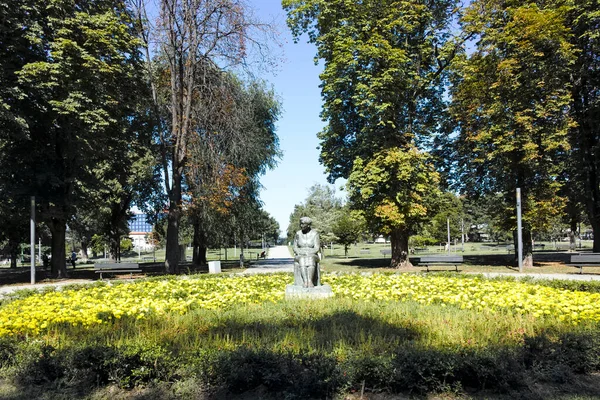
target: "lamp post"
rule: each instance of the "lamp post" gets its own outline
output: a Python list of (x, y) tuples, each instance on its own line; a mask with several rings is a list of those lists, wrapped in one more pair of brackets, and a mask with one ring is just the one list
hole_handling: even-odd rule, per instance
[(30, 244), (31, 266), (31, 285), (35, 284), (35, 196), (31, 196), (31, 207), (30, 230)]
[(447, 241), (448, 253), (450, 253), (450, 239), (451, 241), (450, 234), (450, 222), (448, 217), (447, 220)]
[(516, 189), (517, 213), (517, 238), (518, 256), (518, 260), (519, 272), (522, 273), (523, 271), (523, 262), (522, 258), (523, 254), (522, 237), (522, 232), (521, 209), (521, 193), (520, 188)]

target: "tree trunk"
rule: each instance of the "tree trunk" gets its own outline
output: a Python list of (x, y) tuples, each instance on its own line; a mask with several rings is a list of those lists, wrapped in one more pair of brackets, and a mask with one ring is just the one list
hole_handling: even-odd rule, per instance
[(591, 224), (593, 232), (594, 237), (593, 242), (593, 252), (596, 253), (600, 253), (600, 220), (596, 219), (595, 220), (591, 220)]
[(391, 260), (391, 267), (395, 268), (399, 268), (412, 267), (409, 257), (409, 247), (408, 242), (409, 238), (409, 234), (406, 230), (396, 229), (391, 232), (391, 245), (392, 249)]
[[(522, 227), (522, 237), (523, 245), (522, 258), (523, 268), (529, 268), (533, 267), (533, 254), (532, 237), (531, 230), (525, 227)], [(515, 257), (515, 261), (518, 266), (518, 234), (516, 229), (513, 234), (514, 241)]]
[(166, 244), (165, 248), (166, 252), (165, 267), (165, 272), (171, 274), (177, 274), (179, 271), (179, 267), (178, 263), (179, 259), (179, 240), (178, 236), (179, 230), (180, 210), (179, 206), (172, 201), (171, 200), (167, 220), (167, 225)]
[(569, 242), (570, 240), (570, 250), (576, 250), (577, 247), (576, 242), (576, 236), (575, 232), (577, 231), (577, 221), (575, 218), (571, 218), (570, 225)]
[(240, 233), (239, 237), (240, 237), (239, 241), (240, 255), (240, 265), (239, 263), (240, 268), (243, 268), (244, 266), (244, 246), (243, 233)]
[(593, 253), (600, 253), (600, 187), (597, 176), (598, 171), (590, 164), (587, 180), (587, 206), (588, 216), (593, 233), (594, 238), (593, 241)]
[(12, 269), (16, 269), (17, 267), (17, 260), (19, 256), (18, 247), (19, 249), (19, 241), (11, 238), (9, 238), (8, 251), (9, 249), (10, 259), (10, 268)]
[(194, 218), (193, 227), (193, 232), (192, 249), (193, 247), (192, 254), (192, 261), (193, 265), (197, 266), (200, 265), (199, 262), (199, 252), (200, 240), (199, 236), (200, 234), (199, 229), (200, 231), (200, 226), (199, 221), (195, 220)]
[(199, 221), (194, 222), (194, 234), (193, 247), (194, 245), (193, 261), (194, 265), (207, 265), (207, 236), (205, 231), (203, 230)]
[(179, 274), (179, 225), (181, 217), (181, 191), (182, 177), (181, 172), (178, 167), (174, 164), (173, 171), (171, 192), (169, 198), (169, 210), (167, 220), (166, 249), (165, 272), (171, 274)]
[(88, 242), (87, 240), (83, 240), (81, 243), (81, 248), (82, 258), (86, 260), (89, 258), (88, 255)]
[(51, 240), (51, 249), (52, 253), (51, 262), (51, 276), (59, 278), (67, 278), (65, 243), (66, 237), (66, 220), (54, 218), (53, 217), (48, 225), (52, 235)]
[[(109, 238), (109, 248), (110, 258), (112, 262), (120, 262), (120, 233), (118, 229), (112, 229)], [(117, 228), (114, 225), (113, 228)]]

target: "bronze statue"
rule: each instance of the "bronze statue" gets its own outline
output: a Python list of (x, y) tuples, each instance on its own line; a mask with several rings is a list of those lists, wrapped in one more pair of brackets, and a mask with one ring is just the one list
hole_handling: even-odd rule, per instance
[(296, 233), (293, 244), (294, 258), (294, 285), (306, 288), (311, 288), (316, 286), (320, 286), (320, 277), (319, 264), (320, 258), (318, 254), (320, 250), (320, 241), (318, 232), (311, 228), (312, 220), (306, 216), (300, 219), (300, 230)]

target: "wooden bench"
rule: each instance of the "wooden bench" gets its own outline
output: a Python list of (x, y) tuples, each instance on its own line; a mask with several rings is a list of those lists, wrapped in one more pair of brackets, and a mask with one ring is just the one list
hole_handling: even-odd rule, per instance
[(132, 277), (133, 273), (138, 273), (142, 271), (138, 263), (104, 263), (100, 264), (94, 264), (94, 269), (95, 273), (99, 273), (101, 281), (103, 279), (102, 274), (105, 273), (117, 274), (120, 273), (130, 273), (130, 277)]
[(380, 252), (385, 258), (386, 255), (390, 255), (390, 257), (392, 253), (391, 249), (381, 249)]
[(429, 272), (429, 266), (441, 266), (454, 265), (457, 273), (458, 271), (458, 265), (463, 263), (463, 255), (449, 255), (445, 256), (433, 255), (431, 256), (424, 256), (420, 257), (417, 266), (425, 266)]
[(363, 249), (358, 252), (361, 254), (370, 254), (370, 250), (368, 249)]
[(600, 253), (580, 253), (571, 255), (570, 263), (566, 264), (568, 266), (580, 268), (580, 274), (582, 274), (583, 267), (600, 267)]

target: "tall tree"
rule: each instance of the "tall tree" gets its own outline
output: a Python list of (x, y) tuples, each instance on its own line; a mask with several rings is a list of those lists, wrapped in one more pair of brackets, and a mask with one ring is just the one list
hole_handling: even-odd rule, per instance
[(517, 187), (521, 189), (523, 216), (523, 260), (525, 266), (532, 266), (532, 230), (544, 230), (552, 220), (564, 208), (564, 200), (559, 193), (560, 185), (558, 176), (564, 166), (565, 155), (569, 147), (566, 135), (574, 125), (568, 113), (571, 98), (568, 76), (574, 59), (568, 31), (565, 27), (565, 10), (533, 2), (512, 4), (501, 1), (475, 1), (469, 7), (463, 19), (463, 29), (479, 36), (476, 49), (471, 56), (464, 56), (455, 64), (457, 72), (452, 90), (452, 114), (458, 125), (458, 134), (454, 140), (458, 156), (459, 186), (473, 196), (484, 193), (503, 193), (503, 199), (497, 208), (503, 210), (503, 224), (505, 229), (516, 230), (515, 195)]
[[(137, 89), (140, 85), (138, 41), (133, 25), (133, 21), (123, 2), (118, 0), (54, 0), (23, 2), (13, 6), (20, 12), (22, 28), (14, 32), (29, 50), (24, 54), (32, 56), (10, 71), (17, 79), (13, 99), (22, 100), (12, 110), (19, 110), (19, 128), (12, 131), (17, 154), (28, 154), (26, 167), (22, 172), (30, 193), (35, 194), (39, 202), (40, 214), (52, 233), (52, 274), (60, 276), (66, 275), (65, 254), (65, 237), (66, 225), (78, 206), (87, 202), (86, 191), (99, 183), (91, 168), (102, 162), (115, 149), (112, 145), (114, 136), (122, 133), (123, 126), (129, 125), (131, 104), (136, 102)], [(27, 133), (17, 138), (18, 131)]]
[[(148, 71), (153, 82), (154, 93), (153, 97), (162, 117), (160, 136), (166, 190), (168, 197), (168, 220), (166, 236), (166, 254), (165, 269), (171, 273), (177, 273), (179, 252), (178, 232), (179, 222), (182, 215), (182, 188), (189, 152), (190, 141), (200, 128), (193, 117), (195, 105), (200, 104), (204, 83), (203, 79), (215, 69), (225, 69), (239, 65), (244, 61), (254, 44), (260, 45), (259, 34), (270, 31), (270, 26), (255, 21), (246, 3), (241, 0), (160, 0), (159, 29), (150, 30), (143, 0), (136, 2), (146, 44), (154, 40), (158, 45), (158, 54), (166, 64), (165, 75), (156, 74), (152, 68)], [(151, 68), (150, 51), (147, 49), (147, 61)], [(159, 94), (165, 88), (166, 96)]]
[(347, 208), (339, 214), (333, 225), (332, 229), (337, 238), (337, 241), (344, 246), (344, 253), (347, 258), (349, 248), (352, 244), (357, 242), (364, 230), (364, 220), (358, 215), (352, 215), (352, 211)]
[[(460, 43), (451, 36), (452, 25), (457, 9), (455, 0), (405, 2), (393, 0), (284, 0), (283, 4), (288, 13), (288, 24), (297, 40), (302, 33), (308, 33), (309, 41), (316, 44), (318, 57), (324, 61), (324, 71), (321, 75), (323, 105), (322, 118), (328, 123), (319, 136), (321, 140), (321, 162), (326, 166), (330, 181), (355, 175), (353, 187), (360, 195), (361, 169), (357, 164), (374, 166), (374, 160), (383, 161), (396, 156), (398, 150), (408, 155), (397, 160), (422, 159), (415, 156), (415, 148), (427, 144), (432, 134), (440, 129), (444, 116), (443, 85), (448, 65), (455, 55)], [(379, 218), (378, 224), (392, 235), (392, 266), (408, 265), (408, 238), (413, 227), (399, 220), (396, 208), (382, 208), (383, 203), (391, 204), (396, 202), (395, 183), (391, 181), (379, 183), (373, 197), (356, 196), (364, 210), (378, 211), (366, 219)], [(410, 170), (410, 165), (394, 168)], [(402, 191), (419, 190), (416, 186)], [(408, 179), (405, 183), (416, 183)], [(383, 215), (386, 210), (392, 214)]]
[(576, 58), (572, 71), (572, 116), (578, 125), (570, 130), (570, 142), (572, 149), (572, 175), (582, 189), (579, 196), (586, 209), (588, 218), (594, 232), (593, 252), (600, 252), (600, 14), (598, 0), (575, 0), (567, 16), (567, 24), (571, 31), (570, 41), (575, 50)]
[[(433, 167), (428, 155), (413, 148), (412, 150), (392, 149), (380, 152), (367, 162), (359, 158), (355, 160), (353, 170), (348, 181), (348, 188), (350, 201), (361, 213), (364, 218), (372, 221), (378, 231), (391, 236), (392, 253), (398, 254), (399, 262), (392, 265), (402, 267), (411, 265), (408, 258), (409, 249), (408, 244), (409, 236), (417, 232), (418, 227), (435, 215), (435, 207), (437, 198), (441, 196), (439, 189), (439, 176)], [(395, 194), (390, 197), (389, 193)]]
[[(210, 76), (206, 76), (199, 101), (194, 107), (194, 116), (197, 123), (196, 133), (190, 140), (187, 165), (185, 171), (186, 180), (191, 198), (191, 212), (194, 222), (196, 242), (205, 254), (207, 239), (215, 236), (224, 237), (223, 233), (216, 232), (227, 227), (222, 221), (231, 218), (233, 210), (238, 210), (242, 203), (253, 208), (259, 218), (260, 201), (259, 196), (260, 185), (258, 179), (268, 168), (272, 168), (280, 154), (277, 136), (275, 132), (275, 123), (280, 113), (280, 105), (272, 91), (267, 89), (262, 82), (254, 81), (244, 84), (232, 74), (214, 70)], [(240, 220), (239, 215), (236, 223), (248, 223), (253, 227), (255, 223)]]
[(43, 49), (30, 44), (35, 33), (22, 28), (33, 26), (37, 15), (36, 11), (27, 12), (28, 9), (35, 9), (37, 0), (26, 0), (18, 4), (7, 1), (0, 1), (0, 83), (0, 193), (3, 199), (0, 203), (0, 241), (5, 242), (5, 249), (10, 255), (12, 267), (16, 267), (19, 244), (27, 241), (30, 196), (36, 194), (28, 162), (34, 154), (31, 142), (30, 125), (37, 126), (36, 110), (20, 89), (18, 73), (25, 65), (40, 60), (43, 56)]
[(461, 225), (463, 222), (463, 209), (461, 200), (454, 194), (446, 191), (438, 200), (436, 207), (439, 211), (432, 219), (430, 224), (427, 226), (429, 235), (434, 238), (440, 243), (446, 243), (448, 240), (448, 221), (450, 224), (450, 241), (454, 238), (460, 237), (462, 232)]

